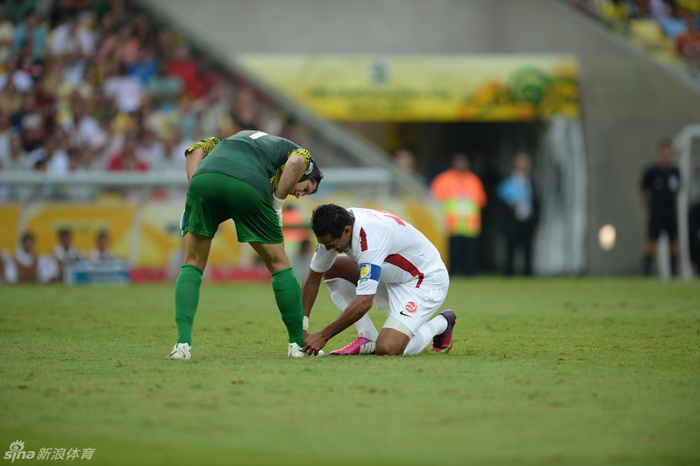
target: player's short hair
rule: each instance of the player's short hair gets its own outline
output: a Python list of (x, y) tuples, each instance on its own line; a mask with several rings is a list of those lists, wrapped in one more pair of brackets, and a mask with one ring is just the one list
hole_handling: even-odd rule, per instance
[(311, 221), (311, 227), (314, 233), (317, 237), (321, 237), (330, 234), (332, 239), (336, 239), (341, 237), (346, 226), (353, 225), (353, 219), (349, 212), (343, 207), (333, 204), (325, 204), (319, 206), (313, 211)]
[(316, 183), (316, 187), (313, 192), (309, 193), (311, 194), (315, 194), (318, 190), (320, 183), (323, 178), (323, 174), (318, 166), (319, 165), (315, 162), (314, 162), (311, 173), (309, 175), (307, 179)]

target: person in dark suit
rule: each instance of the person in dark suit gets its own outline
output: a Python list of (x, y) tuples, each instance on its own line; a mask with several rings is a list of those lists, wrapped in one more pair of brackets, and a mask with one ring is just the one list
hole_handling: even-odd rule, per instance
[(649, 212), (649, 220), (643, 269), (644, 275), (651, 275), (653, 270), (653, 257), (656, 252), (657, 242), (662, 231), (666, 232), (670, 241), (671, 263), (671, 271), (673, 275), (677, 274), (677, 259), (679, 250), (678, 235), (678, 225), (676, 209), (676, 201), (680, 186), (680, 174), (678, 169), (672, 165), (673, 150), (670, 139), (662, 139), (658, 145), (659, 157), (658, 163), (650, 167), (646, 170), (642, 179), (642, 199)]
[(509, 276), (514, 274), (514, 263), (516, 250), (522, 250), (524, 257), (524, 275), (532, 275), (533, 238), (539, 222), (539, 204), (530, 174), (531, 163), (529, 155), (523, 153), (517, 153), (513, 161), (512, 174), (498, 186), (498, 196), (505, 206), (504, 228), (507, 244), (505, 274)]

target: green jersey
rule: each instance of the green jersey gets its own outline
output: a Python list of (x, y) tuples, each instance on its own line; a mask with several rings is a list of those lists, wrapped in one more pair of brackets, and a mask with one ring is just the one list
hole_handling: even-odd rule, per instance
[(306, 164), (306, 170), (300, 181), (306, 181), (313, 168), (313, 160), (308, 151), (288, 140), (280, 137), (272, 136), (260, 131), (242, 131), (225, 139), (221, 139), (213, 137), (195, 143), (186, 150), (186, 154), (198, 148), (203, 149), (205, 157), (199, 165), (193, 176), (203, 173), (221, 173), (242, 180), (254, 187), (264, 196), (271, 200), (287, 161), (290, 156), (295, 154), (304, 157)]

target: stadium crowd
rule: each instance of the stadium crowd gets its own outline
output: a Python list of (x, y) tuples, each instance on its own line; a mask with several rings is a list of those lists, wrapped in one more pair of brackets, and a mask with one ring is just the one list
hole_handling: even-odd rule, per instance
[[(244, 129), (263, 129), (273, 134), (284, 132), (285, 124), (275, 115), (263, 121), (253, 89), (235, 85), (209, 60), (197, 57), (183, 37), (167, 27), (162, 27), (136, 5), (124, 0), (8, 0), (0, 4), (0, 171), (41, 171), (56, 175), (85, 171), (161, 171), (185, 169), (184, 149), (203, 137), (229, 135)], [(77, 198), (94, 195), (91, 190), (52, 190), (43, 196)], [(0, 200), (21, 197), (22, 190), (11, 191), (6, 187), (0, 190)]]
[(680, 58), (689, 65), (696, 76), (700, 70), (700, 0), (574, 0), (582, 9), (597, 16), (619, 33), (626, 35), (634, 42), (646, 49), (650, 53), (668, 64), (673, 65), (674, 58)]

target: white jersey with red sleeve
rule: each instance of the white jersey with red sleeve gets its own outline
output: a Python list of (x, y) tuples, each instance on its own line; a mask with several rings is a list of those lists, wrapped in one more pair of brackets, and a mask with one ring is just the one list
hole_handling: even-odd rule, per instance
[[(449, 277), (446, 267), (434, 245), (419, 231), (403, 219), (384, 211), (359, 208), (349, 208), (348, 210), (354, 217), (353, 231), (350, 249), (345, 252), (360, 267), (360, 278), (357, 285), (356, 295), (376, 294), (379, 282), (386, 284), (397, 283), (414, 285), (420, 289), (434, 289), (443, 288), (449, 285)], [(320, 273), (327, 271), (336, 259), (338, 252), (319, 247), (312, 260), (311, 269)]]

